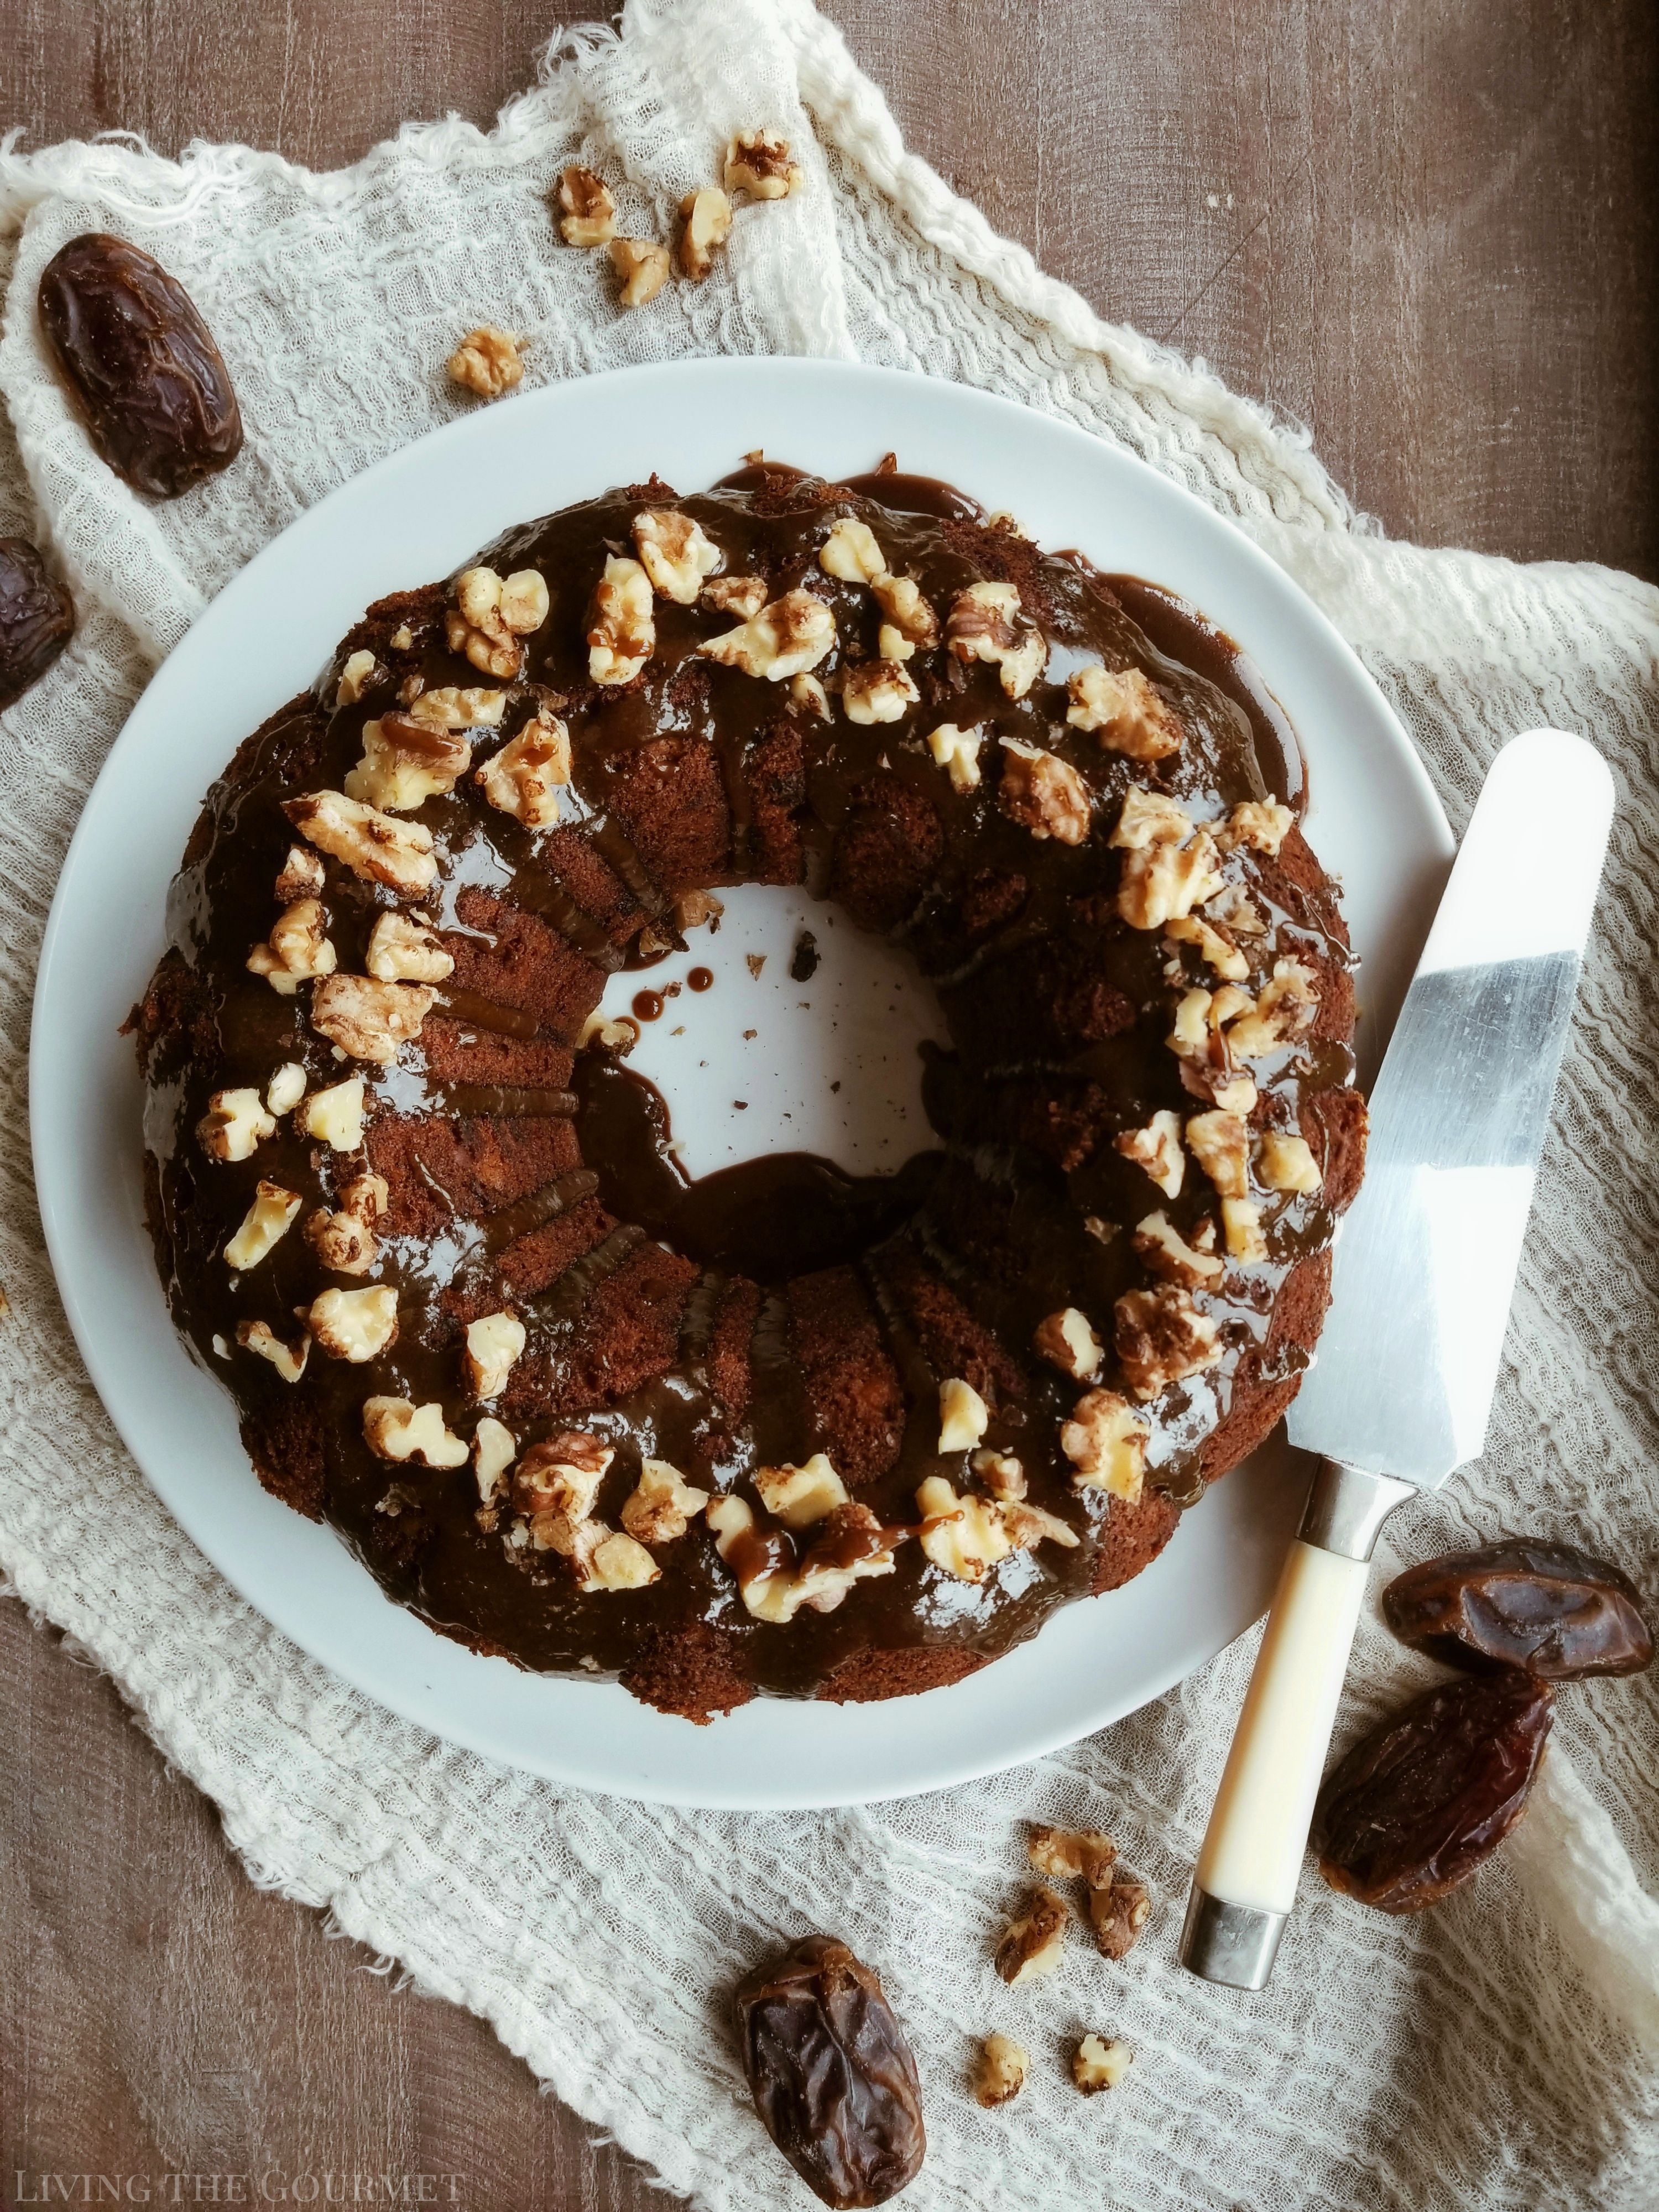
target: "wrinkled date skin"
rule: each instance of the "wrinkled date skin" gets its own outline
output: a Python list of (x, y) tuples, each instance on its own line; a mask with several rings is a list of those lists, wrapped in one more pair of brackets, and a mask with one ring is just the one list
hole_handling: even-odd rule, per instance
[(738, 1990), (736, 2002), (744, 2063), (758, 2113), (780, 2150), (820, 2199), (836, 2208), (879, 2206), (907, 2185), (921, 2166), (926, 2148), (919, 2079), (912, 2051), (875, 1974), (840, 1941), (814, 1934), (751, 1975)]
[(42, 326), (59, 368), (77, 400), (95, 449), (106, 462), (135, 488), (160, 498), (176, 497), (204, 477), (226, 468), (240, 450), (244, 436), (239, 407), (228, 371), (211, 334), (184, 289), (143, 250), (109, 234), (88, 234), (70, 241), (50, 261), (41, 276), (38, 301)]
[(48, 572), (36, 547), (22, 538), (0, 538), (0, 708), (9, 704), (40, 678), (62, 652), (74, 630), (74, 606), (67, 592)]
[(1653, 1644), (1634, 1586), (1620, 1571), (1571, 1547), (1507, 1540), (1484, 1548), (1425, 1562), (1397, 1577), (1382, 1593), (1384, 1615), (1396, 1638), (1448, 1664), (1475, 1672), (1514, 1666), (1543, 1680), (1559, 1680), (1590, 1674), (1627, 1674), (1644, 1670), (1653, 1657)]
[(1522, 1811), (1553, 1721), (1554, 1692), (1548, 1685), (1517, 1671), (1447, 1683), (1417, 1698), (1358, 1742), (1326, 1780), (1316, 1807), (1314, 1830), (1321, 1870), (1333, 1887), (1393, 1914), (1411, 1914), (1437, 1901), (1470, 1877), (1514, 1826)]

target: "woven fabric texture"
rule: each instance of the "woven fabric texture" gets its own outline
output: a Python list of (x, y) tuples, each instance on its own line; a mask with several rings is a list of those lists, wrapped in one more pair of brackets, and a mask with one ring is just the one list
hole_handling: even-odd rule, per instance
[[(724, 2016), (730, 1984), (773, 1943), (825, 1924), (878, 1964), (915, 2039), (929, 2094), (931, 2154), (907, 2200), (922, 2212), (1009, 2204), (1290, 2212), (1312, 2207), (1634, 2212), (1659, 2200), (1659, 1694), (1640, 1680), (1573, 1689), (1535, 1806), (1500, 1860), (1435, 1913), (1397, 1923), (1308, 1883), (1270, 1992), (1248, 1999), (1194, 1983), (1173, 1964), (1179, 1905), (1255, 1645), (1249, 1636), (1165, 1698), (1091, 1741), (969, 1790), (829, 1814), (754, 1817), (648, 1809), (554, 1788), (430, 1740), (310, 1662), (243, 1605), (180, 1534), (122, 1450), (79, 1364), (46, 1268), (24, 1142), (29, 993), (53, 881), (85, 792), (154, 664), (244, 560), (324, 491), (465, 405), (442, 373), (456, 335), (482, 319), (527, 334), (531, 383), (681, 355), (793, 350), (925, 369), (1024, 401), (1127, 447), (1238, 522), (1321, 603), (1386, 687), (1460, 825), (1495, 748), (1538, 722), (1583, 729), (1613, 763), (1623, 799), (1595, 945), (1526, 1252), (1487, 1453), (1409, 1522), (1414, 1557), (1518, 1526), (1604, 1549), (1659, 1589), (1656, 1084), (1650, 969), (1656, 937), (1659, 593), (1591, 566), (1533, 566), (1391, 544), (1355, 515), (1301, 439), (1194, 366), (1097, 319), (906, 151), (884, 101), (807, 0), (630, 0), (622, 33), (574, 33), (488, 135), (456, 120), (410, 128), (345, 173), (317, 176), (243, 147), (197, 146), (173, 164), (129, 142), (2, 152), (0, 529), (40, 536), (72, 580), (82, 617), (72, 648), (0, 724), (0, 1107), (12, 1139), (0, 1164), (0, 1564), (13, 1589), (106, 1668), (164, 1753), (212, 1797), (253, 1879), (315, 1905), (431, 1992), (477, 2009), (557, 2093), (701, 2207), (772, 2212), (793, 2187), (750, 2113)], [(112, 229), (155, 251), (198, 301), (232, 366), (249, 434), (237, 467), (171, 505), (137, 500), (96, 460), (43, 356), (33, 303), (40, 269), (70, 236)], [(778, 125), (802, 153), (805, 191), (739, 231), (706, 286), (672, 288), (647, 313), (618, 313), (602, 258), (555, 247), (545, 196), (562, 162), (582, 157), (618, 179), (625, 227), (658, 233), (732, 128)], [(1152, 1932), (1123, 1969), (1086, 1955), (1032, 1991), (1005, 1992), (987, 1963), (1033, 1817), (1109, 1826), (1163, 1899)], [(1000, 2025), (1030, 2045), (1034, 2081), (1015, 2106), (988, 2115), (964, 2094), (974, 2039)], [(1138, 2054), (1124, 2088), (1083, 2105), (1063, 2072), (1068, 2038), (1099, 2026)], [(1345, 1729), (1414, 1678), (1373, 1621), (1362, 1631)]]

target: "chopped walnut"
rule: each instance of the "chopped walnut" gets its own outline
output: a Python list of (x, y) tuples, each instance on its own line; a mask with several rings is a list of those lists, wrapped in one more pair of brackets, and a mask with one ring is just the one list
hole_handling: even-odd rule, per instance
[(358, 702), (376, 676), (378, 665), (373, 652), (360, 648), (349, 655), (343, 665), (337, 686), (335, 704), (337, 708)]
[(570, 783), (571, 749), (568, 728), (560, 719), (544, 708), (473, 775), (489, 803), (535, 830), (552, 826), (559, 818), (559, 791)]
[(738, 628), (702, 643), (696, 649), (699, 654), (757, 678), (779, 683), (816, 666), (836, 645), (836, 631), (833, 612), (824, 601), (799, 586), (783, 594)]
[(925, 1479), (915, 1492), (916, 1508), (923, 1518), (919, 1537), (923, 1552), (932, 1563), (956, 1579), (975, 1584), (984, 1580), (993, 1566), (1016, 1548), (1006, 1526), (1003, 1507), (972, 1495), (959, 1495), (947, 1479), (937, 1476)]
[(1243, 802), (1232, 808), (1217, 838), (1223, 850), (1248, 848), (1275, 858), (1296, 818), (1291, 808), (1273, 799)]
[(1043, 1541), (1054, 1541), (1066, 1548), (1078, 1548), (1081, 1538), (1067, 1523), (1045, 1510), (1019, 1499), (999, 1505), (1006, 1534), (1015, 1550), (1032, 1550)]
[(325, 1289), (313, 1302), (306, 1318), (315, 1342), (330, 1356), (354, 1364), (363, 1364), (395, 1343), (398, 1331), (397, 1294), (392, 1286), (381, 1285), (356, 1290)]
[(629, 684), (638, 676), (656, 647), (652, 583), (644, 568), (634, 560), (611, 554), (590, 600), (586, 635), (589, 649), (589, 674), (593, 684), (610, 686)]
[(331, 1272), (354, 1275), (365, 1274), (379, 1255), (374, 1225), (386, 1211), (390, 1193), (384, 1177), (367, 1172), (354, 1178), (340, 1194), (339, 1209), (333, 1212), (319, 1208), (307, 1218), (303, 1233), (324, 1267)]
[(399, 1396), (375, 1395), (364, 1401), (362, 1418), (365, 1441), (376, 1455), (395, 1462), (418, 1461), (432, 1469), (448, 1469), (465, 1465), (470, 1456), (469, 1445), (446, 1427), (441, 1403), (434, 1401), (416, 1406)]
[(767, 602), (768, 588), (766, 580), (759, 575), (712, 576), (702, 586), (699, 604), (746, 621), (760, 611)]
[(1190, 914), (1172, 919), (1166, 926), (1165, 937), (1176, 942), (1194, 944), (1206, 963), (1221, 978), (1238, 984), (1247, 980), (1249, 971), (1248, 960), (1225, 928), (1200, 916)]
[(939, 642), (938, 617), (914, 580), (884, 572), (871, 580), (870, 589), (887, 619), (881, 627), (884, 638), (895, 632), (903, 648), (889, 653), (888, 658), (908, 659), (915, 650), (929, 650)]
[(309, 1353), (310, 1338), (303, 1330), (295, 1344), (291, 1346), (277, 1337), (266, 1322), (260, 1320), (240, 1322), (235, 1331), (238, 1343), (244, 1348), (270, 1364), (283, 1381), (296, 1384), (303, 1374)]
[(503, 717), (507, 695), (501, 688), (443, 686), (419, 692), (409, 707), (409, 719), (449, 730), (498, 726)]
[(1108, 1885), (1093, 1888), (1088, 1899), (1090, 1917), (1097, 1946), (1103, 1955), (1115, 1960), (1122, 1959), (1137, 1942), (1152, 1917), (1152, 1900), (1146, 1885), (1132, 1878), (1115, 1874)]
[(256, 1089), (239, 1087), (220, 1091), (210, 1096), (207, 1111), (196, 1126), (198, 1140), (210, 1156), (223, 1162), (239, 1162), (251, 1158), (258, 1145), (276, 1133), (276, 1121), (266, 1110)]
[(313, 998), (310, 1025), (349, 1056), (385, 1066), (395, 1061), (402, 1044), (418, 1036), (437, 994), (427, 984), (375, 981), (365, 976), (336, 975), (319, 981)]
[(742, 1498), (729, 1494), (712, 1498), (704, 1513), (721, 1559), (734, 1568), (744, 1607), (755, 1619), (786, 1624), (803, 1607), (824, 1613), (836, 1608), (857, 1580), (890, 1574), (894, 1570), (892, 1546), (896, 1532), (885, 1531), (867, 1508), (854, 1504), (836, 1508), (824, 1522), (823, 1540), (793, 1570), (765, 1546), (753, 1541), (757, 1526), (751, 1509)]
[(1318, 980), (1313, 969), (1294, 957), (1276, 959), (1272, 976), (1258, 994), (1254, 1011), (1232, 1023), (1228, 1033), (1229, 1046), (1241, 1059), (1261, 1057), (1304, 1035), (1311, 1026), (1319, 1006)]
[(693, 890), (681, 894), (675, 902), (674, 915), (678, 927), (683, 932), (707, 924), (713, 930), (725, 912), (723, 902), (711, 892), (702, 890)]
[(978, 787), (981, 781), (979, 759), (982, 741), (982, 726), (966, 728), (945, 722), (927, 733), (927, 741), (935, 763), (946, 770), (954, 790), (964, 793)]
[(1261, 1263), (1268, 1257), (1265, 1236), (1262, 1230), (1260, 1208), (1255, 1201), (1243, 1198), (1224, 1198), (1220, 1208), (1226, 1248), (1230, 1257), (1242, 1263)]
[(950, 1377), (939, 1384), (940, 1426), (938, 1449), (942, 1454), (973, 1449), (981, 1443), (990, 1416), (983, 1398), (964, 1379)]
[(306, 896), (286, 908), (273, 926), (268, 942), (254, 946), (245, 964), (251, 972), (265, 977), (283, 995), (294, 995), (301, 981), (332, 973), (337, 962), (335, 948), (326, 935), (326, 920), (319, 900)]
[(899, 661), (876, 659), (852, 664), (843, 672), (841, 687), (842, 706), (849, 721), (864, 726), (896, 722), (921, 696), (916, 686)]
[(817, 676), (810, 673), (799, 673), (789, 679), (789, 691), (792, 706), (811, 714), (826, 722), (833, 719), (833, 712), (825, 686)]
[(957, 596), (946, 622), (945, 636), (950, 651), (961, 661), (981, 660), (997, 665), (1005, 695), (1016, 699), (1024, 696), (1047, 665), (1048, 642), (1042, 630), (1023, 615), (1018, 589), (1011, 583), (986, 580), (968, 586)]
[(719, 562), (721, 555), (694, 519), (674, 509), (643, 509), (634, 517), (632, 534), (639, 560), (657, 593), (681, 605), (696, 604), (706, 579)]
[(365, 1104), (365, 1087), (362, 1077), (356, 1076), (309, 1095), (298, 1109), (295, 1119), (304, 1134), (340, 1152), (356, 1152), (362, 1145)]
[(578, 1039), (579, 1048), (595, 1042), (605, 1048), (625, 1054), (639, 1040), (640, 1026), (627, 1016), (614, 1019), (596, 1010), (587, 1017)]
[(524, 1322), (515, 1315), (502, 1310), (471, 1321), (466, 1327), (464, 1360), (470, 1388), (474, 1396), (486, 1401), (497, 1397), (506, 1386), (513, 1367), (526, 1348), (526, 1333)]
[(282, 1064), (273, 1074), (266, 1088), (265, 1103), (268, 1112), (278, 1116), (289, 1112), (303, 1097), (306, 1086), (305, 1070), (299, 1062), (289, 1061)]
[(372, 930), (364, 963), (371, 977), (385, 981), (443, 982), (453, 974), (455, 963), (433, 928), (425, 922), (398, 912), (382, 913)]
[(305, 838), (320, 850), (345, 862), (361, 878), (382, 884), (403, 896), (420, 896), (430, 888), (437, 876), (431, 832), (418, 823), (404, 823), (340, 793), (324, 790), (282, 803), (283, 812)]
[(1306, 1139), (1299, 1134), (1269, 1129), (1262, 1137), (1257, 1166), (1258, 1176), (1265, 1187), (1276, 1191), (1308, 1194), (1318, 1191), (1322, 1186), (1322, 1173)]
[(1143, 851), (1158, 844), (1183, 844), (1193, 832), (1194, 823), (1185, 809), (1166, 794), (1131, 785), (1122, 804), (1118, 821), (1108, 842), (1113, 848), (1127, 851)]
[(618, 295), (621, 306), (631, 309), (650, 302), (661, 292), (672, 271), (668, 250), (655, 242), (629, 238), (613, 238), (607, 247), (613, 268), (623, 281)]
[(1206, 830), (1199, 830), (1185, 847), (1162, 842), (1126, 852), (1116, 900), (1117, 912), (1132, 927), (1152, 931), (1184, 917), (1221, 888), (1215, 847)]
[(724, 163), (724, 183), (727, 193), (743, 191), (757, 200), (769, 200), (787, 197), (799, 189), (803, 180), (799, 167), (790, 159), (790, 142), (771, 129), (759, 129), (738, 134), (728, 143)]
[(1092, 815), (1088, 789), (1077, 770), (1056, 755), (1006, 736), (999, 740), (1005, 757), (996, 796), (1003, 811), (1039, 840), (1054, 839), (1070, 847), (1082, 844), (1089, 836)]
[(1210, 917), (1234, 939), (1261, 937), (1268, 933), (1267, 919), (1255, 905), (1243, 884), (1228, 883), (1206, 905)]
[(1127, 2045), (1091, 2033), (1084, 2037), (1076, 2047), (1072, 2062), (1072, 2075), (1077, 2087), (1087, 2095), (1115, 2087), (1124, 2078), (1133, 2057)]
[(1093, 1892), (1110, 1887), (1118, 1848), (1112, 1838), (1099, 1831), (1069, 1831), (1040, 1824), (1032, 1827), (1028, 1840), (1027, 1859), (1033, 1871), (1054, 1880), (1082, 1879)]
[(1242, 1199), (1249, 1194), (1249, 1132), (1248, 1124), (1239, 1116), (1219, 1109), (1190, 1118), (1186, 1126), (1186, 1143), (1223, 1198)]
[(481, 1505), (485, 1510), (485, 1526), (492, 1528), (497, 1524), (494, 1509), (506, 1495), (506, 1478), (516, 1454), (516, 1439), (506, 1425), (491, 1416), (484, 1416), (477, 1423), (472, 1444), (472, 1460)]
[(1091, 1389), (1078, 1401), (1060, 1434), (1060, 1449), (1073, 1463), (1073, 1482), (1077, 1487), (1098, 1487), (1133, 1505), (1142, 1496), (1146, 1449), (1152, 1431), (1122, 1398), (1111, 1391)]
[(1172, 1030), (1167, 1042), (1183, 1063), (1183, 1081), (1197, 1095), (1214, 1097), (1218, 1089), (1235, 1075), (1231, 1033), (1226, 1025), (1252, 1010), (1254, 1003), (1248, 994), (1232, 983), (1224, 983), (1213, 994), (1199, 987), (1185, 993), (1176, 1006)]
[(248, 1271), (267, 1255), (289, 1228), (302, 1202), (297, 1194), (276, 1183), (262, 1180), (257, 1184), (255, 1199), (237, 1231), (223, 1248), (222, 1256), (228, 1266), (240, 1273)]
[(685, 276), (696, 283), (703, 281), (713, 270), (714, 253), (726, 243), (732, 228), (732, 209), (727, 195), (717, 187), (707, 186), (687, 194), (679, 204), (680, 224), (678, 246), (681, 266)]
[(826, 1518), (832, 1510), (848, 1502), (848, 1492), (840, 1475), (826, 1455), (817, 1452), (803, 1465), (763, 1466), (757, 1470), (754, 1481), (768, 1514), (796, 1531)]
[(1028, 2054), (1021, 2045), (1003, 2033), (994, 2033), (985, 2038), (975, 2065), (973, 2083), (975, 2100), (983, 2108), (994, 2108), (1012, 2100), (1024, 2087), (1029, 2067)]
[(325, 872), (319, 854), (300, 846), (291, 847), (274, 884), (274, 895), (278, 902), (286, 904), (307, 896), (320, 896), (325, 884)]
[(1022, 1912), (1010, 1923), (997, 1947), (994, 1960), (995, 1972), (1010, 1986), (1048, 1975), (1057, 1968), (1062, 1957), (1068, 1911), (1061, 1898), (1045, 1887), (1038, 1886), (1030, 1893)]
[(544, 1513), (562, 1514), (572, 1521), (586, 1519), (592, 1512), (603, 1479), (615, 1458), (614, 1449), (589, 1432), (566, 1430), (526, 1449), (520, 1461), (514, 1477), (514, 1498), (518, 1509), (532, 1517)]
[(563, 242), (573, 246), (593, 247), (610, 243), (615, 234), (616, 200), (608, 186), (591, 168), (571, 163), (562, 173), (557, 191), (557, 202), (562, 212), (558, 226)]
[(406, 653), (413, 649), (415, 641), (414, 634), (410, 625), (406, 623), (400, 625), (392, 635), (388, 641), (392, 650)]
[(988, 1448), (974, 1450), (970, 1459), (971, 1472), (992, 1498), (1003, 1504), (1021, 1501), (1026, 1494), (1027, 1482), (1024, 1468), (1018, 1457)]
[(1142, 1167), (1165, 1196), (1172, 1199), (1179, 1195), (1183, 1184), (1185, 1164), (1179, 1116), (1171, 1109), (1160, 1109), (1143, 1128), (1122, 1132), (1114, 1139), (1115, 1150)]
[(1097, 1375), (1104, 1355), (1103, 1347), (1085, 1315), (1075, 1307), (1066, 1307), (1048, 1315), (1037, 1327), (1033, 1338), (1035, 1347), (1042, 1357), (1074, 1380), (1087, 1381)]
[(870, 526), (855, 517), (842, 516), (836, 519), (818, 552), (818, 564), (824, 573), (838, 580), (868, 585), (888, 573), (884, 556)]
[(652, 1458), (641, 1458), (639, 1483), (622, 1505), (620, 1517), (625, 1531), (640, 1544), (661, 1544), (678, 1540), (685, 1534), (690, 1521), (708, 1504), (711, 1493), (685, 1482), (678, 1469), (667, 1462)]
[(512, 334), (492, 325), (477, 327), (465, 336), (447, 362), (447, 374), (453, 381), (487, 400), (495, 400), (520, 384), (524, 372), (520, 349), (523, 342)]
[(1104, 748), (1139, 761), (1156, 761), (1178, 751), (1185, 735), (1172, 708), (1139, 668), (1114, 673), (1097, 663), (1076, 671), (1067, 680), (1071, 702), (1066, 719), (1071, 726), (1097, 733)]
[(627, 1533), (608, 1529), (603, 1523), (584, 1522), (574, 1528), (568, 1549), (557, 1540), (551, 1547), (565, 1554), (576, 1575), (579, 1588), (584, 1594), (641, 1589), (660, 1578), (660, 1569), (643, 1546)]
[(1146, 1403), (1177, 1382), (1218, 1364), (1224, 1354), (1217, 1322), (1194, 1307), (1189, 1291), (1176, 1286), (1161, 1286), (1154, 1290), (1128, 1291), (1115, 1302), (1115, 1346), (1121, 1366), (1136, 1397)]
[(1208, 1245), (1188, 1243), (1160, 1210), (1147, 1216), (1139, 1224), (1133, 1237), (1133, 1249), (1152, 1274), (1191, 1289), (1212, 1283), (1224, 1273), (1223, 1262), (1213, 1254), (1214, 1224), (1207, 1219), (1194, 1234), (1202, 1239), (1207, 1231)]

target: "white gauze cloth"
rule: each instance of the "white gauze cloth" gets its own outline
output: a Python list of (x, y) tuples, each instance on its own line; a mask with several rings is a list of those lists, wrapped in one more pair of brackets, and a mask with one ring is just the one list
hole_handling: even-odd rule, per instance
[[(1255, 1645), (1249, 1635), (1164, 1699), (1089, 1742), (970, 1790), (838, 1814), (756, 1817), (660, 1810), (560, 1790), (434, 1741), (309, 1662), (242, 1603), (182, 1536), (123, 1452), (78, 1363), (44, 1258), (24, 1140), (26, 1038), (37, 946), (58, 866), (86, 790), (153, 665), (249, 555), (328, 489), (465, 406), (442, 371), (458, 335), (483, 319), (528, 334), (530, 383), (682, 355), (793, 350), (927, 370), (1019, 399), (1131, 450), (1239, 523), (1328, 610), (1405, 715), (1456, 822), (1504, 738), (1540, 722), (1583, 729), (1614, 766), (1623, 804), (1484, 1459), (1410, 1519), (1413, 1556), (1519, 1528), (1588, 1543), (1658, 1589), (1654, 1377), (1659, 1201), (1652, 1120), (1659, 594), (1626, 575), (1392, 545), (1356, 518), (1301, 441), (1197, 368), (1097, 318), (905, 150), (884, 101), (807, 0), (631, 0), (621, 34), (577, 33), (488, 136), (458, 120), (408, 129), (347, 172), (319, 177), (244, 147), (194, 146), (177, 165), (119, 142), (0, 155), (6, 281), (0, 529), (39, 536), (71, 580), (82, 615), (73, 647), (0, 721), (0, 1046), (9, 1144), (1, 1170), (0, 1562), (15, 1590), (106, 1668), (164, 1753), (213, 1798), (253, 1878), (314, 1905), (430, 1991), (476, 2009), (557, 2094), (700, 2206), (764, 2212), (805, 2198), (751, 2116), (726, 2022), (730, 1985), (771, 1946), (824, 1926), (878, 1966), (915, 2042), (927, 2091), (932, 2148), (907, 2203), (943, 2207), (1431, 2208), (1650, 2207), (1659, 2197), (1659, 1914), (1651, 1896), (1659, 1818), (1659, 1701), (1641, 1680), (1569, 1689), (1540, 1796), (1500, 1858), (1437, 1911), (1399, 1923), (1338, 1898), (1310, 1875), (1270, 1990), (1253, 1998), (1201, 1985), (1173, 1964), (1181, 1902)], [(72, 234), (105, 228), (150, 248), (185, 285), (219, 339), (241, 398), (248, 446), (234, 469), (170, 504), (134, 498), (95, 458), (43, 355), (33, 302), (42, 264)], [(618, 178), (623, 228), (659, 235), (733, 128), (775, 124), (802, 154), (806, 189), (739, 228), (710, 280), (621, 313), (604, 258), (555, 244), (547, 189), (573, 156)], [(1009, 1993), (988, 1965), (1032, 1817), (1107, 1826), (1162, 1899), (1153, 1930), (1120, 1969), (1076, 1941), (1066, 1972)], [(1000, 2025), (1030, 2048), (1033, 2081), (1012, 2107), (986, 2114), (964, 2093), (974, 2039)], [(1064, 2073), (1069, 2039), (1097, 2027), (1137, 2054), (1126, 2085), (1085, 2104)], [(1414, 1679), (1374, 1623), (1362, 1632), (1347, 1727)]]

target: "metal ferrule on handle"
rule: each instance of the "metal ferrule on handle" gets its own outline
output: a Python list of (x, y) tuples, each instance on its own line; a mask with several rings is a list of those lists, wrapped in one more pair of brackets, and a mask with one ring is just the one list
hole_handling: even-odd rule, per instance
[(1367, 1580), (1367, 1565), (1384, 1519), (1415, 1486), (1327, 1460), (1320, 1465), (1295, 1544), (1286, 1560), (1198, 1863), (1180, 1946), (1181, 1962), (1200, 1978), (1249, 1990), (1265, 1985), (1295, 1896), (1316, 1798)]

